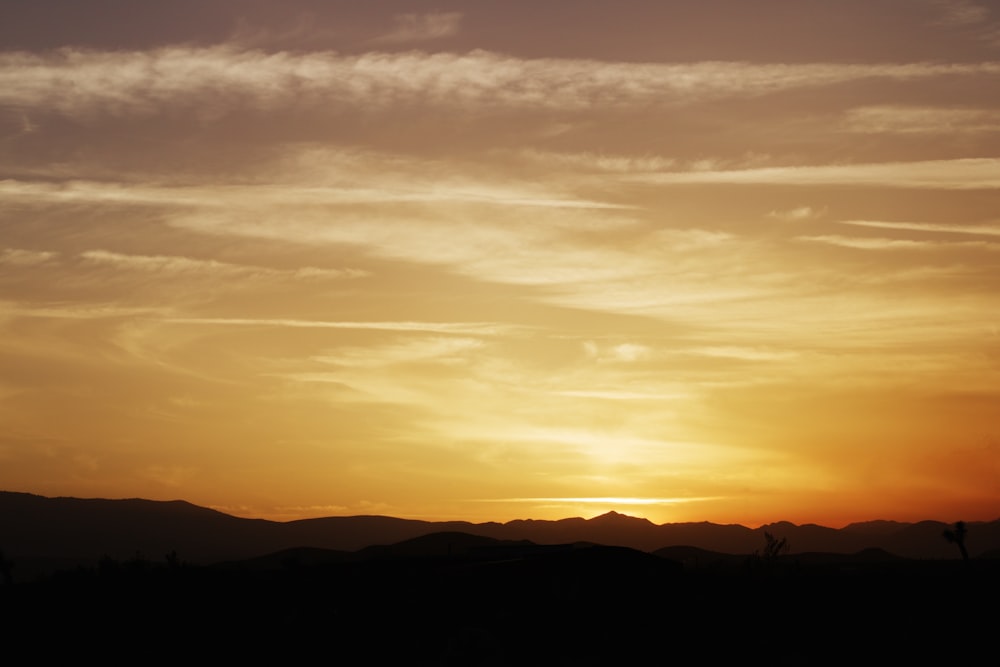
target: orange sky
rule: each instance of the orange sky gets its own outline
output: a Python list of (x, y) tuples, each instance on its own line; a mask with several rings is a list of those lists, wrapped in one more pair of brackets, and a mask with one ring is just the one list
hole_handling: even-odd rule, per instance
[(0, 488), (49, 495), (183, 499), (241, 516), (281, 519), (358, 513), (475, 521), (592, 516), (612, 509), (658, 522), (707, 521), (752, 525), (779, 520), (835, 526), (866, 519), (992, 520), (1000, 510), (1000, 3), (966, 0), (722, 1), (543, 3), (515, 1), (439, 2), (170, 2), (37, 0), (0, 6)]

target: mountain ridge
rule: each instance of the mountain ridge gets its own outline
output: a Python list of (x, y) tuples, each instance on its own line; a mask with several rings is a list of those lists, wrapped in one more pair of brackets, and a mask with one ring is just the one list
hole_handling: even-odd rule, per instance
[[(840, 529), (781, 521), (754, 528), (739, 525), (698, 522), (655, 524), (644, 518), (610, 512), (588, 519), (577, 517), (560, 520), (514, 520), (507, 522), (427, 521), (380, 515), (330, 516), (283, 522), (237, 517), (181, 500), (159, 501), (138, 498), (120, 499), (49, 497), (22, 492), (0, 491), (0, 552), (27, 571), (71, 564), (92, 564), (104, 557), (126, 559), (139, 555), (157, 560), (172, 552), (188, 562), (202, 564), (247, 559), (296, 548), (310, 548), (349, 552), (400, 543), (433, 533), (453, 532), (511, 542), (527, 541), (540, 545), (587, 543), (626, 547), (650, 553), (670, 547), (686, 546), (724, 554), (749, 555), (763, 548), (765, 531), (787, 540), (790, 554), (816, 552), (850, 554), (877, 548), (898, 557), (929, 559), (956, 559), (959, 551), (941, 536), (949, 524), (930, 520), (912, 523), (888, 521), (860, 522)], [(985, 522), (967, 522), (969, 555), (974, 558), (1000, 550), (1000, 520)]]

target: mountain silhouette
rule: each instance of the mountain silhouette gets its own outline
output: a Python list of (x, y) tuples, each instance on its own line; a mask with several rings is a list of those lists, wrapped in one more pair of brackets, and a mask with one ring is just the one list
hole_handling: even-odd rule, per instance
[[(16, 647), (40, 659), (56, 658), (62, 649), (112, 662), (136, 659), (136, 647), (154, 647), (159, 660), (185, 660), (196, 654), (226, 660), (311, 660), (318, 656), (352, 664), (472, 665), (651, 664), (696, 661), (725, 665), (762, 658), (773, 665), (920, 664), (950, 659), (957, 644), (974, 655), (994, 652), (995, 618), (988, 605), (1000, 592), (1000, 560), (984, 560), (984, 554), (997, 554), (997, 522), (968, 524), (973, 563), (966, 565), (940, 535), (945, 524), (874, 522), (837, 529), (780, 522), (757, 528), (706, 523), (657, 524), (618, 513), (554, 521), (522, 520), (504, 523), (424, 522), (381, 516), (334, 517), (287, 522), (242, 519), (180, 501), (78, 499), (0, 492), (0, 552), (14, 565), (15, 583), (0, 584), (0, 620), (11, 655)], [(773, 557), (760, 556), (765, 532), (788, 539), (793, 549)], [(905, 555), (895, 549), (917, 547), (935, 553), (943, 542), (943, 558)]]
[[(813, 524), (773, 523), (753, 529), (739, 525), (702, 522), (659, 524), (613, 511), (590, 519), (576, 517), (559, 520), (516, 520), (504, 523), (433, 522), (382, 516), (326, 517), (285, 522), (240, 518), (179, 500), (51, 498), (27, 493), (0, 492), (0, 551), (16, 565), (17, 578), (77, 565), (93, 565), (106, 557), (122, 560), (139, 557), (158, 562), (171, 552), (188, 563), (203, 564), (252, 559), (290, 550), (307, 548), (352, 553), (367, 549), (367, 554), (440, 555), (444, 550), (460, 556), (477, 547), (526, 544), (543, 545), (591, 544), (624, 547), (650, 553), (669, 548), (691, 547), (718, 554), (749, 555), (763, 547), (765, 531), (788, 540), (791, 555), (811, 553), (855, 554), (874, 548), (895, 556), (922, 559), (955, 559), (955, 549), (940, 537), (949, 524), (935, 521), (912, 523), (881, 521), (852, 524), (838, 530)], [(969, 554), (974, 558), (1000, 551), (1000, 520), (989, 522), (967, 522)]]

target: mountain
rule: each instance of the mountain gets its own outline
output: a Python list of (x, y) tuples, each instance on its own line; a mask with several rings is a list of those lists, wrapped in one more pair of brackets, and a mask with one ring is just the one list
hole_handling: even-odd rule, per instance
[[(898, 557), (933, 559), (957, 559), (957, 549), (941, 537), (948, 524), (928, 520), (916, 523), (869, 522), (836, 529), (810, 524), (774, 523), (754, 529), (739, 525), (723, 525), (706, 522), (662, 524), (613, 512), (589, 519), (517, 520), (505, 523), (431, 522), (380, 516), (330, 517), (284, 522), (240, 518), (178, 500), (50, 498), (32, 494), (0, 491), (0, 552), (15, 565), (17, 578), (30, 577), (33, 573), (98, 563), (104, 556), (120, 560), (140, 558), (161, 562), (169, 553), (193, 565), (250, 559), (302, 548), (354, 553), (364, 549), (416, 553), (434, 553), (448, 543), (455, 553), (486, 544), (486, 538), (509, 544), (562, 545), (578, 543), (625, 547), (649, 553), (669, 547), (686, 546), (723, 554), (748, 555), (763, 548), (765, 532), (788, 541), (791, 555), (813, 552), (851, 554), (877, 548)], [(989, 522), (968, 522), (967, 544), (971, 558), (1000, 550), (1000, 520)]]

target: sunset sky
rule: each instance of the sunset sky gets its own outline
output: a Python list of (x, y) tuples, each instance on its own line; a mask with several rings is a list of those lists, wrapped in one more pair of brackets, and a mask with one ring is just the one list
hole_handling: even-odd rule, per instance
[(834, 526), (867, 519), (967, 521), (1000, 519), (1000, 2), (955, 0), (662, 0), (528, 1), (0, 0), (0, 489), (52, 496), (181, 499), (239, 516), (277, 519), (372, 513), (433, 520), (555, 519), (617, 511), (654, 520), (759, 524), (779, 520)]

